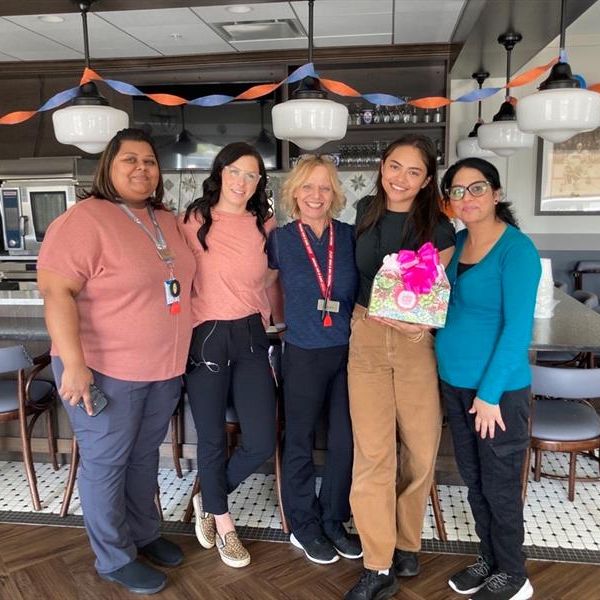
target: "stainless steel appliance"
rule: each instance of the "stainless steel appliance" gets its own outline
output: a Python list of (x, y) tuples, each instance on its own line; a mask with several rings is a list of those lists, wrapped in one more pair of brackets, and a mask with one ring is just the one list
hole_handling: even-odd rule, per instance
[(72, 157), (59, 158), (32, 158), (0, 161), (0, 217), (2, 221), (2, 239), (4, 252), (12, 256), (37, 256), (46, 231), (51, 222), (76, 202), (76, 187), (78, 183), (77, 159)]

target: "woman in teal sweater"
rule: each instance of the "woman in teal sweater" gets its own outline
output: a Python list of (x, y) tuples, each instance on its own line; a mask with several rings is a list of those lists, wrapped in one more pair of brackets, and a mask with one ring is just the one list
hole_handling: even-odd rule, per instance
[(498, 171), (490, 162), (476, 158), (466, 158), (450, 166), (442, 181), (442, 189), (455, 214), (467, 227), (457, 235), (456, 250), (447, 270), (452, 290), (446, 325), (436, 335), (436, 350), (442, 393), (445, 402), (459, 470), (468, 488), (468, 498), (480, 540), (480, 555), (476, 563), (456, 574), (448, 581), (451, 588), (476, 600), (526, 600), (532, 597), (533, 589), (527, 577), (522, 549), (524, 534), (521, 494), (521, 468), (529, 444), (528, 421), (530, 372), (528, 362), (528, 347), (531, 336), (536, 293), (541, 271), (539, 255), (530, 239), (519, 230), (508, 204), (501, 201), (501, 187)]

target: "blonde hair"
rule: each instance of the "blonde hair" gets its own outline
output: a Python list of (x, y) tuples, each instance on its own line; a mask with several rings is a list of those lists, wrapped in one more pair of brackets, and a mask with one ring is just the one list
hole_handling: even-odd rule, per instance
[(316, 167), (322, 166), (327, 170), (332, 187), (333, 199), (328, 211), (328, 217), (333, 218), (339, 215), (347, 202), (342, 189), (335, 166), (331, 161), (322, 156), (313, 155), (309, 155), (300, 159), (296, 165), (288, 175), (283, 184), (281, 201), (284, 209), (289, 216), (294, 219), (298, 218), (300, 213), (298, 207), (297, 201), (294, 197), (295, 192), (309, 177)]

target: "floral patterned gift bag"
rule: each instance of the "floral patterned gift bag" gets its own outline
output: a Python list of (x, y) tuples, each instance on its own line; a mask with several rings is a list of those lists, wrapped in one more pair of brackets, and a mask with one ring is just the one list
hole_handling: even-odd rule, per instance
[(369, 315), (382, 317), (439, 328), (444, 327), (450, 294), (450, 285), (443, 266), (439, 260), (439, 252), (429, 241), (416, 251), (404, 250), (386, 256), (381, 267), (375, 277), (373, 284), (369, 306)]

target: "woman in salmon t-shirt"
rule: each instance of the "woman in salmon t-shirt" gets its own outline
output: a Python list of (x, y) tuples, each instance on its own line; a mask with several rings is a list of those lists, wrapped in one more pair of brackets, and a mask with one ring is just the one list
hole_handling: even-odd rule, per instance
[[(252, 146), (241, 142), (227, 145), (216, 155), (209, 178), (203, 182), (203, 195), (189, 206), (181, 223), (181, 228), (196, 257), (197, 269), (193, 287), (192, 308), (194, 326), (186, 384), (197, 433), (198, 474), (202, 498), (195, 496), (193, 501), (196, 514), (196, 534), (201, 545), (207, 549), (216, 546), (224, 563), (232, 567), (243, 567), (250, 563), (250, 555), (240, 542), (228, 507), (227, 496), (273, 454), (275, 435), (275, 396), (268, 358), (269, 343), (265, 330), (269, 323), (270, 307), (266, 285), (267, 268), (266, 240), (275, 223), (266, 195), (266, 172), (261, 156)], [(228, 460), (225, 430), (225, 415), (228, 400), (232, 400), (240, 421), (244, 442)]]
[[(176, 218), (162, 205), (163, 185), (153, 141), (140, 129), (124, 129), (111, 140), (100, 159), (90, 195), (52, 222), (46, 234), (38, 260), (38, 283), (45, 302), (45, 318), (52, 341), (52, 365), (57, 385), (79, 445), (81, 460), (78, 483), (85, 524), (100, 577), (123, 585), (130, 591), (147, 594), (159, 592), (167, 582), (165, 574), (136, 559), (139, 553), (164, 567), (178, 565), (183, 558), (180, 548), (159, 535), (159, 516), (153, 500), (157, 489), (159, 448), (179, 398), (192, 328), (190, 305), (191, 286), (195, 268), (193, 256), (178, 231)], [(109, 402), (97, 415), (92, 402), (98, 389)]]

